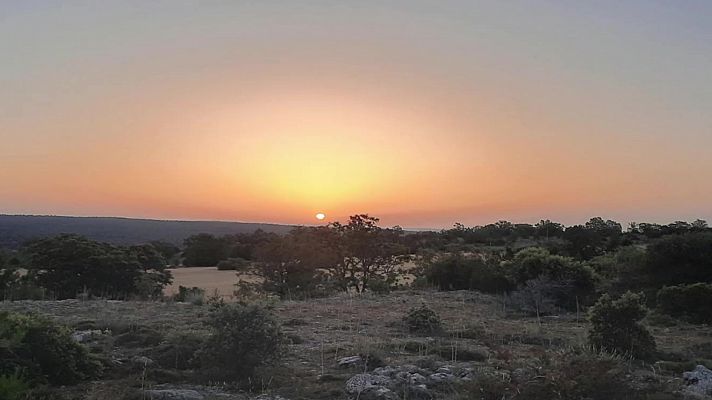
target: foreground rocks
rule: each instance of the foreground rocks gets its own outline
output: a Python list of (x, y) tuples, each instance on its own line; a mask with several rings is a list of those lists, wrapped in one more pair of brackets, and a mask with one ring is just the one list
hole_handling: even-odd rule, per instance
[(697, 365), (693, 371), (685, 372), (683, 373), (683, 377), (687, 385), (684, 390), (686, 394), (700, 398), (712, 398), (712, 370), (709, 369), (701, 365)]
[(269, 394), (252, 395), (228, 393), (224, 392), (217, 388), (212, 387), (194, 386), (186, 386), (172, 387), (168, 385), (159, 385), (149, 390), (144, 390), (142, 398), (149, 400), (289, 400), (281, 396)]
[(414, 365), (390, 366), (376, 368), (372, 372), (357, 374), (350, 378), (346, 383), (346, 391), (350, 395), (361, 400), (393, 400), (405, 398), (414, 399), (432, 399), (434, 395), (433, 391), (456, 382), (472, 380), (474, 376), (474, 370), (467, 364), (458, 364), (456, 365), (444, 365), (430, 369), (421, 368)]

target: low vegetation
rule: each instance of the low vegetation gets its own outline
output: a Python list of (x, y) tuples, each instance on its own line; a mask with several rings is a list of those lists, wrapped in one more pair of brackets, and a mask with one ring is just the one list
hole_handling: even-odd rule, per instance
[(613, 299), (607, 294), (603, 295), (590, 310), (591, 329), (589, 333), (589, 341), (591, 345), (602, 350), (644, 359), (651, 359), (655, 356), (656, 345), (653, 337), (640, 321), (646, 316), (648, 311), (642, 295), (628, 292), (618, 299)]
[(269, 363), (277, 358), (280, 354), (283, 341), (282, 333), (278, 322), (274, 316), (265, 309), (256, 305), (247, 305), (238, 303), (231, 305), (222, 305), (216, 308), (211, 312), (206, 321), (210, 334), (199, 354), (202, 368), (200, 372), (211, 380), (242, 380), (252, 377), (256, 368)]
[(0, 317), (0, 374), (3, 378), (0, 385), (7, 391), (16, 391), (28, 384), (45, 384), (62, 385), (73, 384), (97, 376), (101, 371), (101, 365), (90, 357), (86, 349), (71, 338), (70, 331), (46, 318), (35, 315), (24, 315), (15, 313), (1, 312)]
[[(345, 224), (297, 228), (285, 234), (194, 235), (179, 250), (159, 242), (121, 247), (73, 235), (42, 238), (0, 253), (0, 292), (5, 300), (0, 307), (0, 391), (1, 398), (106, 399), (127, 400), (152, 396), (151, 390), (198, 388), (205, 399), (214, 394), (244, 398), (271, 391), (293, 399), (369, 398), (345, 383), (358, 374), (373, 376), (380, 391), (410, 398), (560, 399), (673, 398), (687, 392), (680, 374), (699, 365), (712, 367), (709, 329), (712, 294), (712, 233), (703, 221), (665, 225), (632, 224), (625, 232), (617, 222), (594, 217), (586, 224), (568, 227), (546, 220), (534, 225), (501, 222), (479, 227), (457, 226), (440, 232), (406, 232), (398, 227), (382, 228), (371, 215), (355, 215)], [(206, 288), (182, 285), (172, 297), (163, 296), (163, 289), (171, 280), (168, 263), (211, 267), (257, 277), (236, 287), (240, 303), (206, 295)], [(395, 379), (404, 374), (423, 382), (424, 388)], [(50, 299), (42, 303), (20, 299)], [(27, 312), (42, 311), (47, 317)]]

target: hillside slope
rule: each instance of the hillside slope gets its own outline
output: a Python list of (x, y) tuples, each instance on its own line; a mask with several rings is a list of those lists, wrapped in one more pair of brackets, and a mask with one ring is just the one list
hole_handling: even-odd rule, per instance
[(0, 247), (15, 248), (24, 242), (32, 238), (56, 235), (62, 233), (74, 233), (84, 235), (94, 240), (124, 245), (142, 243), (154, 240), (160, 240), (179, 244), (188, 236), (199, 233), (209, 233), (220, 235), (251, 232), (260, 229), (270, 232), (282, 233), (291, 230), (292, 226), (286, 225), (254, 223), (208, 221), (174, 221), (105, 217), (34, 216), (26, 215), (0, 215)]

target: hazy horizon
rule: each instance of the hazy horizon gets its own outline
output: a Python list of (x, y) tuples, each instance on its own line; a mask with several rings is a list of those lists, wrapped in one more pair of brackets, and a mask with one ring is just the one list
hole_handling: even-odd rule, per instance
[[(12, 214), (0, 213), (0, 216), (19, 217), (46, 217), (69, 218), (122, 219), (167, 222), (192, 222), (225, 223), (257, 224), (290, 226), (288, 225), (301, 226), (316, 226), (325, 225), (332, 222), (336, 222), (347, 223), (350, 216), (346, 215), (334, 217), (330, 217), (323, 221), (306, 222), (301, 224), (297, 223), (292, 224), (276, 221), (229, 220), (209, 219), (183, 219), (109, 215), (69, 215), (47, 214)], [(550, 220), (553, 222), (561, 223), (565, 226), (583, 225), (591, 219), (597, 217), (601, 217), (604, 219), (611, 219), (597, 214), (583, 219), (569, 222), (545, 217), (543, 218), (528, 220), (508, 220), (514, 224), (529, 224), (534, 225), (543, 220)], [(691, 223), (701, 218), (681, 219), (677, 219), (660, 221), (644, 220), (613, 220), (621, 224), (623, 231), (626, 231), (629, 227), (630, 223), (656, 223), (662, 225), (671, 224), (677, 222), (686, 222)], [(440, 226), (404, 226), (397, 224), (381, 224), (386, 227), (395, 226), (399, 226), (405, 230), (424, 231), (435, 231), (452, 228), (462, 221), (454, 221), (452, 224)], [(466, 227), (471, 227), (482, 226), (503, 220), (499, 219), (472, 224), (465, 224)], [(370, 215), (376, 217), (380, 219), (377, 215)]]
[(596, 215), (620, 221), (668, 222), (712, 218), (712, 6), (708, 1), (604, 1), (592, 3), (554, 1), (228, 2), (157, 1), (153, 2), (52, 3), (35, 0), (0, 4), (0, 182), (0, 213), (312, 224), (317, 211), (327, 213), (327, 221), (365, 212), (381, 218), (383, 224), (415, 228), (446, 228), (458, 221), (469, 226), (504, 220), (531, 223), (548, 218), (571, 226)]

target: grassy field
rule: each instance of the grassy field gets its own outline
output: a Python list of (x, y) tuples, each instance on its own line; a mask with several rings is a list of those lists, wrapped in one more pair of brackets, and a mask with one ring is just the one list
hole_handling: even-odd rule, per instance
[[(240, 387), (240, 391), (277, 393), (289, 399), (347, 399), (344, 383), (358, 371), (340, 368), (336, 362), (343, 357), (364, 354), (374, 355), (383, 365), (433, 364), (440, 365), (466, 365), (480, 375), (499, 376), (508, 380), (519, 368), (535, 369), (568, 350), (585, 348), (588, 322), (572, 313), (543, 319), (540, 324), (536, 318), (525, 317), (506, 310), (500, 298), (473, 292), (408, 291), (382, 296), (339, 294), (328, 298), (273, 303), (272, 307), (281, 322), (288, 341), (286, 355), (276, 365), (262, 369), (251, 387)], [(93, 351), (108, 359), (121, 373), (109, 369), (103, 381), (71, 389), (88, 395), (110, 392), (113, 388), (184, 387), (189, 384), (185, 372), (173, 370), (171, 365), (159, 362), (142, 368), (125, 370), (118, 367), (119, 363), (137, 356), (156, 357), (156, 350), (165, 339), (182, 332), (201, 331), (209, 306), (168, 302), (66, 301), (24, 301), (0, 303), (0, 310), (43, 313), (75, 329), (102, 329), (108, 332), (91, 344)], [(661, 351), (681, 360), (693, 357), (712, 359), (712, 331), (707, 327), (675, 323), (651, 327)], [(655, 383), (674, 390), (682, 384), (681, 371), (690, 364), (668, 361), (654, 364), (630, 362), (627, 378), (641, 385)], [(401, 320), (408, 310), (425, 303), (441, 316), (444, 329), (442, 334), (426, 337), (409, 333)], [(97, 395), (89, 398), (122, 399)], [(226, 393), (235, 393), (235, 388), (225, 388)], [(452, 392), (440, 398), (459, 395)]]
[[(177, 293), (179, 286), (192, 287), (198, 287), (204, 290), (206, 294), (213, 295), (216, 293), (222, 298), (226, 300), (232, 300), (236, 284), (240, 281), (244, 281), (252, 283), (259, 282), (260, 278), (254, 275), (240, 273), (230, 270), (219, 270), (215, 267), (184, 267), (169, 269), (174, 277), (173, 282), (164, 289), (164, 295), (171, 296)], [(398, 283), (406, 285), (413, 281), (413, 275), (406, 273), (416, 267), (415, 261), (408, 261), (397, 268), (401, 273)]]
[(221, 271), (214, 267), (187, 267), (181, 268), (170, 269), (174, 279), (171, 285), (167, 286), (164, 291), (168, 297), (178, 292), (179, 286), (192, 287), (198, 287), (205, 290), (205, 294), (212, 295), (216, 293), (222, 298), (229, 300), (232, 298), (236, 283), (241, 280), (255, 282), (257, 278), (251, 275), (237, 273), (233, 270), (225, 270)]

